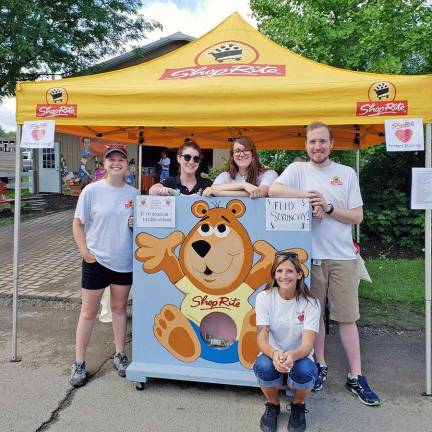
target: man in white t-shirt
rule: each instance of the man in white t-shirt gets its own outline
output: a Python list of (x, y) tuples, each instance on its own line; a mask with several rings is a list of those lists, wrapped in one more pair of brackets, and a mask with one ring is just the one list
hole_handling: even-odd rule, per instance
[[(370, 406), (380, 405), (380, 399), (371, 389), (361, 371), (361, 358), (359, 336), (356, 322), (359, 318), (358, 287), (356, 276), (356, 255), (352, 239), (352, 225), (361, 223), (363, 216), (363, 204), (356, 172), (351, 168), (334, 162), (329, 159), (330, 153), (334, 143), (332, 131), (327, 125), (315, 121), (306, 128), (306, 148), (310, 161), (306, 162), (295, 162), (289, 165), (269, 188), (269, 197), (290, 197), (309, 198), (313, 210), (312, 233), (312, 262), (311, 285), (312, 291), (321, 303), (322, 314), (328, 298), (331, 319), (338, 322), (340, 338), (345, 351), (350, 369), (347, 379), (347, 386), (350, 391), (357, 395), (361, 402)], [(327, 367), (324, 356), (325, 334), (324, 321), (321, 314), (320, 331), (315, 343), (315, 358), (319, 371), (319, 378), (314, 387), (316, 391), (320, 390), (327, 377)]]

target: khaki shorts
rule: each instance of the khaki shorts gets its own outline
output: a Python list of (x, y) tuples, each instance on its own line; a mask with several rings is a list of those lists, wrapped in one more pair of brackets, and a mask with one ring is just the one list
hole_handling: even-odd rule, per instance
[(320, 260), (320, 265), (312, 264), (311, 281), (311, 289), (313, 293), (320, 302), (321, 306), (321, 314), (325, 311), (326, 298), (328, 298), (330, 313), (330, 319), (339, 322), (356, 322), (360, 317), (359, 310), (357, 273), (356, 266), (356, 260)]

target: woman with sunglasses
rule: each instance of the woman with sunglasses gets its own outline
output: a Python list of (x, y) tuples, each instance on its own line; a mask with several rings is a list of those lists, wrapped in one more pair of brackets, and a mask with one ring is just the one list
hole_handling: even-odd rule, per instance
[(212, 184), (211, 180), (203, 178), (197, 174), (201, 158), (201, 150), (197, 143), (191, 139), (186, 139), (181, 147), (177, 150), (177, 161), (179, 165), (179, 170), (180, 174), (174, 177), (168, 177), (161, 182), (153, 185), (149, 191), (149, 195), (202, 195), (202, 192)]
[(320, 310), (319, 302), (313, 297), (305, 283), (304, 279), (308, 272), (307, 268), (302, 264), (306, 259), (305, 253), (299, 254), (287, 250), (277, 252), (271, 271), (271, 278), (264, 291), (258, 294), (255, 307), (256, 315), (257, 342), (260, 353), (254, 364), (254, 371), (261, 389), (267, 400), (264, 413), (261, 419), (260, 426), (262, 431), (271, 432), (277, 430), (277, 418), (280, 412), (279, 391), (286, 383), (293, 394), (291, 405), (291, 412), (288, 424), (288, 431), (304, 431), (306, 427), (305, 412), (305, 401), (312, 389), (318, 374), (317, 367), (313, 359), (313, 345), (319, 330)]
[(228, 171), (219, 174), (210, 188), (204, 191), (204, 196), (246, 196), (253, 198), (266, 197), (270, 186), (278, 175), (274, 170), (267, 170), (261, 165), (255, 145), (251, 138), (243, 136), (235, 139), (232, 143), (228, 164)]

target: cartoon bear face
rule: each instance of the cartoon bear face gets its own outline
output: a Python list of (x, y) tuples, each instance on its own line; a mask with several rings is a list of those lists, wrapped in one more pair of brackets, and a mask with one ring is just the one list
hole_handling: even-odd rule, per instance
[(222, 295), (234, 290), (244, 281), (252, 266), (253, 260), (253, 247), (249, 236), (246, 230), (238, 220), (245, 212), (246, 208), (243, 202), (239, 200), (230, 200), (225, 208), (215, 208), (209, 209), (208, 203), (204, 201), (196, 201), (192, 207), (192, 213), (201, 220), (193, 227), (183, 242), (179, 254), (179, 261), (184, 273), (196, 287), (208, 294), (217, 295)]

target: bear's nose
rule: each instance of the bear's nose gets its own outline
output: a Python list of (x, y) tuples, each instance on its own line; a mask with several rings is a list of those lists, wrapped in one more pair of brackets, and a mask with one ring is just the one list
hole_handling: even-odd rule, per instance
[(194, 242), (193, 241), (192, 246), (193, 248), (200, 257), (204, 258), (207, 254), (211, 248), (211, 245), (207, 242), (203, 240), (199, 240)]

